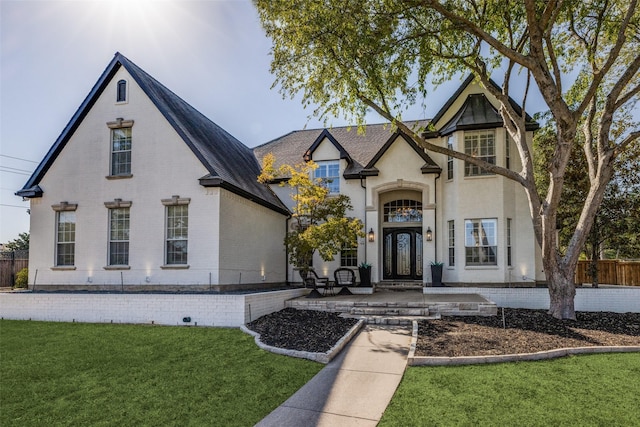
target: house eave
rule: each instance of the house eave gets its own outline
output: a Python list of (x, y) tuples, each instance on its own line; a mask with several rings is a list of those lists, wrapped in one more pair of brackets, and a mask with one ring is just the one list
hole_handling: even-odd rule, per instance
[(43, 193), (43, 191), (39, 185), (38, 185), (33, 186), (28, 188), (24, 188), (14, 193), (17, 197), (18, 196), (25, 198), (37, 198), (42, 197)]
[(285, 208), (277, 206), (262, 199), (243, 189), (238, 187), (219, 177), (211, 176), (206, 176), (199, 178), (199, 184), (204, 187), (207, 188), (215, 187), (222, 188), (246, 199), (286, 216), (290, 216), (290, 212)]

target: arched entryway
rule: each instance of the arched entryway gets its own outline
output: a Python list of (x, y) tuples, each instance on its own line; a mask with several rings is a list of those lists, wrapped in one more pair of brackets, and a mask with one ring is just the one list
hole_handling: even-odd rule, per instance
[(422, 210), (421, 193), (414, 191), (404, 191), (393, 194), (386, 194), (384, 198), (389, 201), (382, 203), (383, 211), (383, 221), (382, 226), (383, 238), (382, 242), (383, 268), (383, 280), (422, 280), (423, 274), (423, 246), (422, 223)]

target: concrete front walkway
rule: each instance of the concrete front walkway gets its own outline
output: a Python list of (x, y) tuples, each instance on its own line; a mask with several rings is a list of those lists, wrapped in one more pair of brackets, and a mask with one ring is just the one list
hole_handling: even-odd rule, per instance
[(356, 336), (348, 346), (310, 381), (264, 419), (256, 425), (262, 427), (338, 426), (342, 427), (359, 426), (376, 426), (399, 384), (406, 367), (411, 337), (410, 327), (368, 325)]

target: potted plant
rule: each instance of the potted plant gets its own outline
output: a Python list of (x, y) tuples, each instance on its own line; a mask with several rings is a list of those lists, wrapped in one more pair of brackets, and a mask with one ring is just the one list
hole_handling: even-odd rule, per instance
[(432, 286), (435, 287), (440, 287), (444, 286), (442, 282), (442, 278), (443, 264), (442, 262), (432, 261), (431, 264)]
[(371, 287), (371, 264), (366, 262), (362, 262), (358, 267), (360, 279), (360, 283), (359, 286), (364, 287)]

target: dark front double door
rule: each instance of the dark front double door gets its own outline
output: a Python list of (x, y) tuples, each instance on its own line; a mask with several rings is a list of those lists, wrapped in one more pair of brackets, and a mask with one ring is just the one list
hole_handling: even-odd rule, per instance
[(383, 257), (384, 261), (383, 280), (422, 280), (423, 274), (422, 268), (423, 258), (422, 233), (421, 228), (388, 228), (383, 230)]

